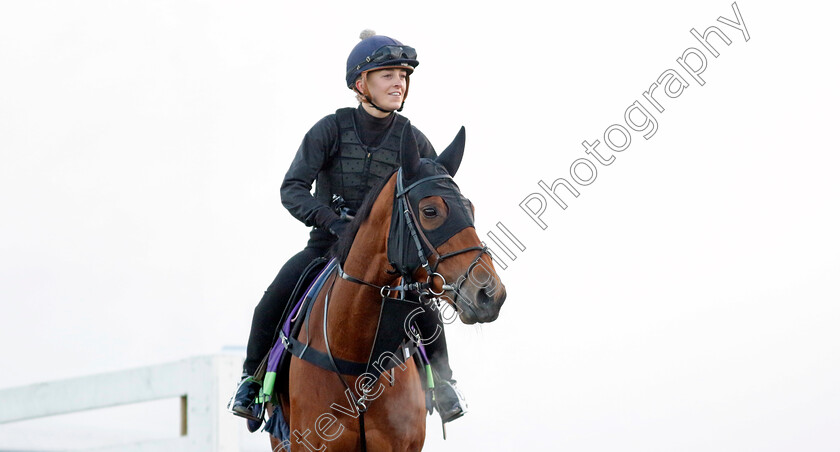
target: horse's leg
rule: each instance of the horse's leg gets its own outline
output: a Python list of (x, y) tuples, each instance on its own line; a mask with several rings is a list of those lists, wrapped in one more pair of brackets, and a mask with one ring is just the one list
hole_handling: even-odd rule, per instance
[(271, 449), (272, 452), (285, 452), (285, 450), (280, 440), (269, 434)]
[(380, 396), (370, 403), (370, 409), (366, 416), (366, 432), (368, 451), (416, 452), (422, 450), (425, 439), (425, 422), (426, 418), (425, 403), (425, 394), (420, 383), (418, 371), (412, 359), (406, 363), (406, 370), (396, 368), (394, 374), (395, 379), (394, 386), (390, 386), (386, 374), (381, 374), (377, 384), (383, 390)]

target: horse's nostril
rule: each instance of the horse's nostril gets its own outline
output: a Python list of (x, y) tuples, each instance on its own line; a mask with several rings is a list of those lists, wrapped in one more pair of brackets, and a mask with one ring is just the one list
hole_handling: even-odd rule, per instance
[(492, 302), (492, 298), (487, 292), (484, 288), (483, 288), (478, 291), (477, 296), (477, 301), (479, 305), (486, 305)]

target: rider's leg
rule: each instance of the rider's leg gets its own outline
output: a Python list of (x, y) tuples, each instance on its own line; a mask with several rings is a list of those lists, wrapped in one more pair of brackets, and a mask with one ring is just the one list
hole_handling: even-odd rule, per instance
[(315, 258), (325, 255), (328, 248), (310, 242), (307, 247), (287, 261), (267, 289), (254, 311), (247, 349), (247, 354), (243, 367), (243, 376), (231, 403), (230, 409), (236, 414), (253, 420), (257, 415), (252, 411), (253, 402), (259, 391), (260, 383), (252, 378), (266, 353), (270, 350), (274, 337), (275, 331), (299, 277), (308, 264)]
[(243, 372), (249, 375), (253, 375), (265, 355), (272, 346), (276, 328), (285, 309), (294, 288), (302, 272), (313, 259), (324, 255), (324, 249), (308, 246), (291, 258), (283, 266), (267, 289), (254, 311), (247, 349), (247, 355), (243, 367)]
[(456, 382), (452, 377), (452, 371), (449, 363), (445, 333), (443, 322), (437, 310), (433, 309), (428, 304), (418, 318), (418, 322), (423, 338), (431, 339), (423, 342), (425, 350), (433, 369), (439, 378), (435, 385), (435, 396), (437, 408), (444, 423), (457, 419), (466, 413), (467, 405), (465, 400), (456, 386)]

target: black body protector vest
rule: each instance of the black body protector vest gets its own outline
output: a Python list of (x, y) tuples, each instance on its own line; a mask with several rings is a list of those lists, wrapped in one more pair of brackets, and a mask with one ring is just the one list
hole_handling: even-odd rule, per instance
[(348, 208), (358, 210), (369, 191), (400, 166), (400, 148), (402, 136), (406, 129), (407, 119), (401, 115), (397, 115), (378, 147), (367, 146), (363, 144), (357, 131), (354, 116), (355, 108), (343, 108), (336, 111), (336, 116), (339, 128), (339, 137), (337, 151), (333, 150), (325, 168), (318, 174), (315, 197), (326, 205), (330, 205), (333, 193), (343, 197)]

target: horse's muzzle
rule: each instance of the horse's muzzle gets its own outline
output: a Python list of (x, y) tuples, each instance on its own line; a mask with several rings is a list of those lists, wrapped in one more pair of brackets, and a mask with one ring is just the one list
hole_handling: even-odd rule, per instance
[(474, 290), (466, 290), (459, 293), (455, 303), (463, 323), (468, 324), (492, 322), (498, 318), (502, 306), (506, 298), (506, 288), (500, 283), (490, 288), (486, 287), (473, 287)]

